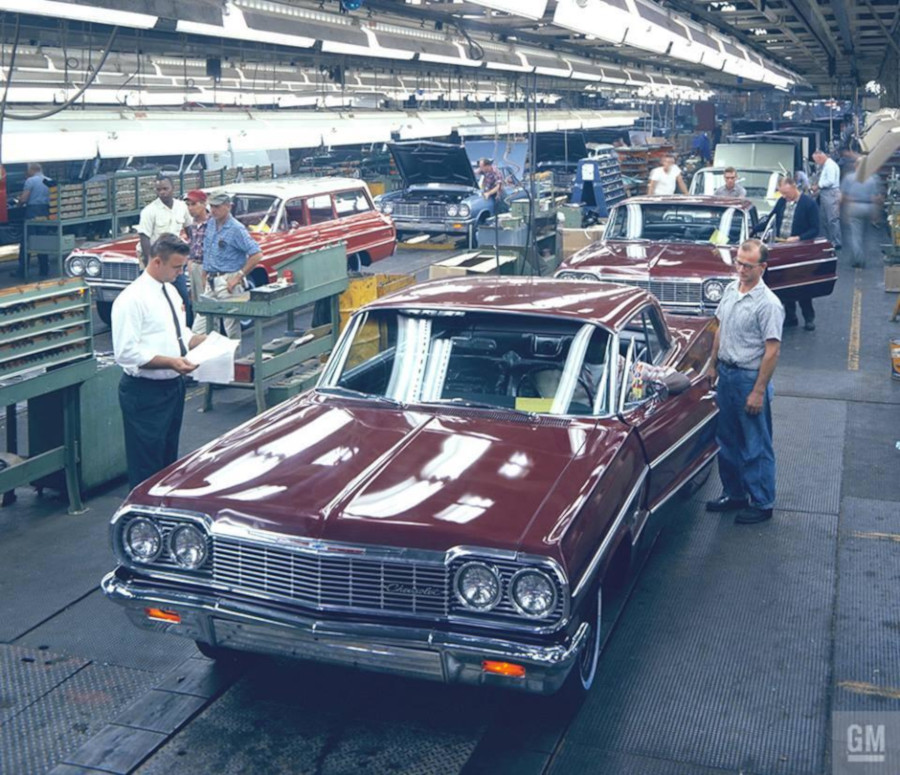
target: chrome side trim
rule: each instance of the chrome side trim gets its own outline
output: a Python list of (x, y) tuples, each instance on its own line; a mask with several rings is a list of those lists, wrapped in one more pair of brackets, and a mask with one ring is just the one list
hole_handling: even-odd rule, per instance
[(648, 473), (649, 469), (645, 467), (632, 489), (600, 546), (579, 581), (575, 586), (571, 597), (577, 597), (588, 583), (608, 550), (610, 545), (625, 517), (629, 513), (631, 506), (641, 489)]
[(832, 256), (813, 260), (780, 265), (768, 268), (768, 272), (773, 272), (791, 268), (808, 266), (812, 264), (836, 262), (837, 258), (836, 254)]
[(719, 412), (716, 410), (700, 423), (683, 436), (666, 450), (654, 459), (650, 464), (651, 469), (655, 467), (672, 454), (690, 438), (698, 433), (710, 422), (717, 417)]
[(684, 477), (682, 483), (677, 486), (673, 487), (669, 493), (649, 510), (651, 515), (661, 509), (672, 497), (678, 493), (682, 486), (694, 476), (700, 473), (706, 466), (710, 465), (717, 456), (719, 450), (715, 450), (708, 458), (704, 460), (690, 473)]

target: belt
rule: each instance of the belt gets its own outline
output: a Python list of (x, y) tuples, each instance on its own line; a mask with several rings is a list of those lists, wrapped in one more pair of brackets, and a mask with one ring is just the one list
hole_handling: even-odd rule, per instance
[(240, 271), (240, 269), (234, 269), (236, 270), (224, 271), (207, 271), (206, 274), (207, 278), (215, 278), (221, 276), (225, 276), (230, 275), (236, 273)]
[(756, 370), (754, 369), (748, 369), (737, 364), (732, 362), (721, 359), (717, 359), (717, 364), (728, 368), (742, 370)]

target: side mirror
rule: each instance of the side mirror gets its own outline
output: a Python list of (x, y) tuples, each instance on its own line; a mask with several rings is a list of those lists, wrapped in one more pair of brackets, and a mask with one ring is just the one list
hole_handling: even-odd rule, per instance
[(663, 385), (669, 395), (678, 395), (688, 390), (691, 386), (691, 381), (685, 374), (676, 371), (659, 380), (659, 383)]

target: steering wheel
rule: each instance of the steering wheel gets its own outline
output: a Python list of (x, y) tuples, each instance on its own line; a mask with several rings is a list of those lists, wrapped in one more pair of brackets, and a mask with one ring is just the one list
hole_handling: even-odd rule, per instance
[[(532, 368), (522, 374), (515, 385), (514, 392), (515, 397), (542, 398), (552, 398), (555, 394), (563, 372), (562, 368), (541, 365)], [(584, 392), (587, 399), (584, 403), (593, 407), (593, 396), (590, 387), (582, 375), (578, 377), (578, 385)], [(553, 374), (552, 390), (545, 391), (551, 394), (546, 396), (541, 389), (539, 377), (540, 374)], [(577, 397), (577, 391), (573, 396), (574, 401)]]

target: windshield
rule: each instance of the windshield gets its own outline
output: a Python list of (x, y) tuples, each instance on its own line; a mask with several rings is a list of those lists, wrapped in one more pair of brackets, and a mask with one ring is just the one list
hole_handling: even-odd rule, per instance
[[(747, 198), (763, 199), (769, 195), (769, 186), (772, 174), (766, 171), (760, 171), (738, 170), (738, 183), (745, 189)], [(691, 192), (697, 194), (713, 195), (717, 189), (725, 185), (723, 171), (707, 171), (697, 173), (692, 181)]]
[(708, 243), (719, 245), (739, 245), (743, 237), (743, 213), (735, 208), (681, 203), (676, 201), (662, 203), (640, 204), (631, 203), (617, 207), (611, 217), (605, 236), (606, 240), (647, 240), (657, 242), (675, 242)]
[(232, 195), (232, 215), (251, 231), (270, 231), (279, 228), (277, 221), (280, 203), (280, 199), (276, 196), (256, 194), (239, 194)]
[(610, 335), (606, 330), (578, 321), (500, 313), (447, 310), (371, 310), (355, 318), (328, 365), (318, 388), (321, 392), (388, 400), (402, 404), (444, 404), (544, 414), (596, 414), (595, 406), (604, 402)]

